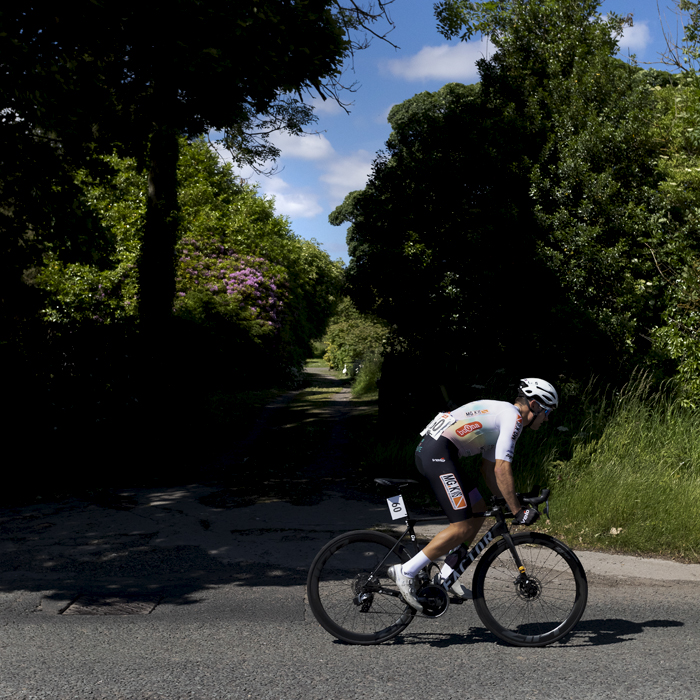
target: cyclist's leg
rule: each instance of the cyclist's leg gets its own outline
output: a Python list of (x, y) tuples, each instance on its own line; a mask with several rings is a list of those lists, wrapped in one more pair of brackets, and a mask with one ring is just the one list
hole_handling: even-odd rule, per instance
[(429, 481), (438, 501), (450, 522), (449, 526), (438, 534), (421, 552), (403, 566), (403, 571), (406, 576), (414, 577), (429, 561), (435, 560), (460, 544), (473, 538), (483, 523), (483, 518), (471, 518), (466, 499), (478, 510), (485, 510), (485, 505), (474, 483), (462, 476), (458, 467), (458, 452), (456, 446), (444, 436), (435, 441), (432, 437), (425, 437), (416, 450), (416, 464), (419, 470)]
[[(414, 580), (418, 573), (433, 561), (476, 534), (483, 520), (470, 518), (471, 512), (467, 505), (467, 499), (472, 493), (477, 503), (482, 502), (474, 484), (470, 483), (460, 475), (458, 467), (458, 451), (452, 442), (442, 437), (437, 440), (427, 436), (419, 445), (416, 451), (416, 464), (420, 473), (426, 477), (451, 524), (434, 538), (425, 548), (407, 562), (389, 569), (389, 575), (396, 583), (406, 601), (417, 610), (422, 611), (422, 605), (418, 600)], [(462, 591), (456, 591), (460, 596)]]

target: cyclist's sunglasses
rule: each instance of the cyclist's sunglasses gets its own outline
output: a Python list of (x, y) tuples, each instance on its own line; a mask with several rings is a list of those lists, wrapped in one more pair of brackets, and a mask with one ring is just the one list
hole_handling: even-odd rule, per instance
[(544, 406), (538, 402), (538, 404), (543, 411), (544, 411), (546, 417), (548, 417), (548, 416), (554, 409), (547, 407)]

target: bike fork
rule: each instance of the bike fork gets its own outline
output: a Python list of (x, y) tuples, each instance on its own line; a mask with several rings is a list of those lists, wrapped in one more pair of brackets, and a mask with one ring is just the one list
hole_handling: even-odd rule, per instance
[(512, 556), (518, 570), (521, 576), (526, 576), (526, 570), (514, 544), (512, 537), (505, 523), (505, 519), (501, 512), (500, 517), (497, 517), (498, 524), (502, 525), (502, 531), (499, 527), (499, 532), (506, 544)]
[(502, 535), (503, 539), (506, 543), (518, 569), (521, 574), (526, 574), (526, 570), (520, 558), (516, 548), (513, 542), (512, 536), (508, 533)]

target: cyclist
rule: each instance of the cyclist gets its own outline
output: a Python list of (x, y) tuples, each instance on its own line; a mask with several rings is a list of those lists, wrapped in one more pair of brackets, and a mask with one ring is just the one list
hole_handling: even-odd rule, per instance
[[(408, 562), (390, 567), (388, 574), (395, 581), (407, 603), (420, 612), (423, 608), (416, 596), (415, 577), (421, 568), (475, 537), (485, 518), (473, 518), (469, 504), (477, 511), (486, 511), (486, 505), (475, 485), (458, 472), (458, 457), (482, 454), (481, 470), (488, 487), (495, 495), (502, 496), (515, 517), (513, 523), (532, 525), (540, 515), (535, 508), (522, 508), (516, 496), (511, 466), (516, 442), (524, 426), (537, 431), (548, 418), (549, 413), (558, 406), (558, 394), (551, 384), (541, 379), (527, 378), (520, 381), (517, 397), (513, 404), (501, 401), (483, 400), (466, 404), (448, 413), (439, 414), (422, 432), (423, 438), (416, 451), (417, 468), (429, 481), (442, 508), (451, 524), (435, 536), (427, 546)], [(471, 591), (457, 581), (451, 589), (462, 598), (471, 598)], [(441, 571), (443, 577), (452, 573), (449, 556)]]

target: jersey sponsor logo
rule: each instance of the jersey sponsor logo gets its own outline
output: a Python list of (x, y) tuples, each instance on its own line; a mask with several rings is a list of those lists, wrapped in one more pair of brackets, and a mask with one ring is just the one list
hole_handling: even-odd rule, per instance
[(511, 439), (515, 441), (519, 436), (522, 430), (522, 418), (519, 414), (516, 418), (516, 426), (514, 431), (512, 434)]
[(444, 462), (447, 460), (444, 458), (433, 458), (432, 461), (435, 462)]
[(456, 434), (461, 437), (463, 437), (472, 432), (480, 429), (484, 426), (479, 422), (475, 421), (473, 422), (467, 423), (460, 427), (455, 430)]
[(442, 474), (440, 478), (454, 510), (459, 510), (467, 507), (466, 499), (459, 484), (454, 474)]
[(469, 411), (465, 412), (465, 416), (479, 415), (488, 414), (490, 410), (486, 409), (481, 409), (483, 410), (479, 410)]

